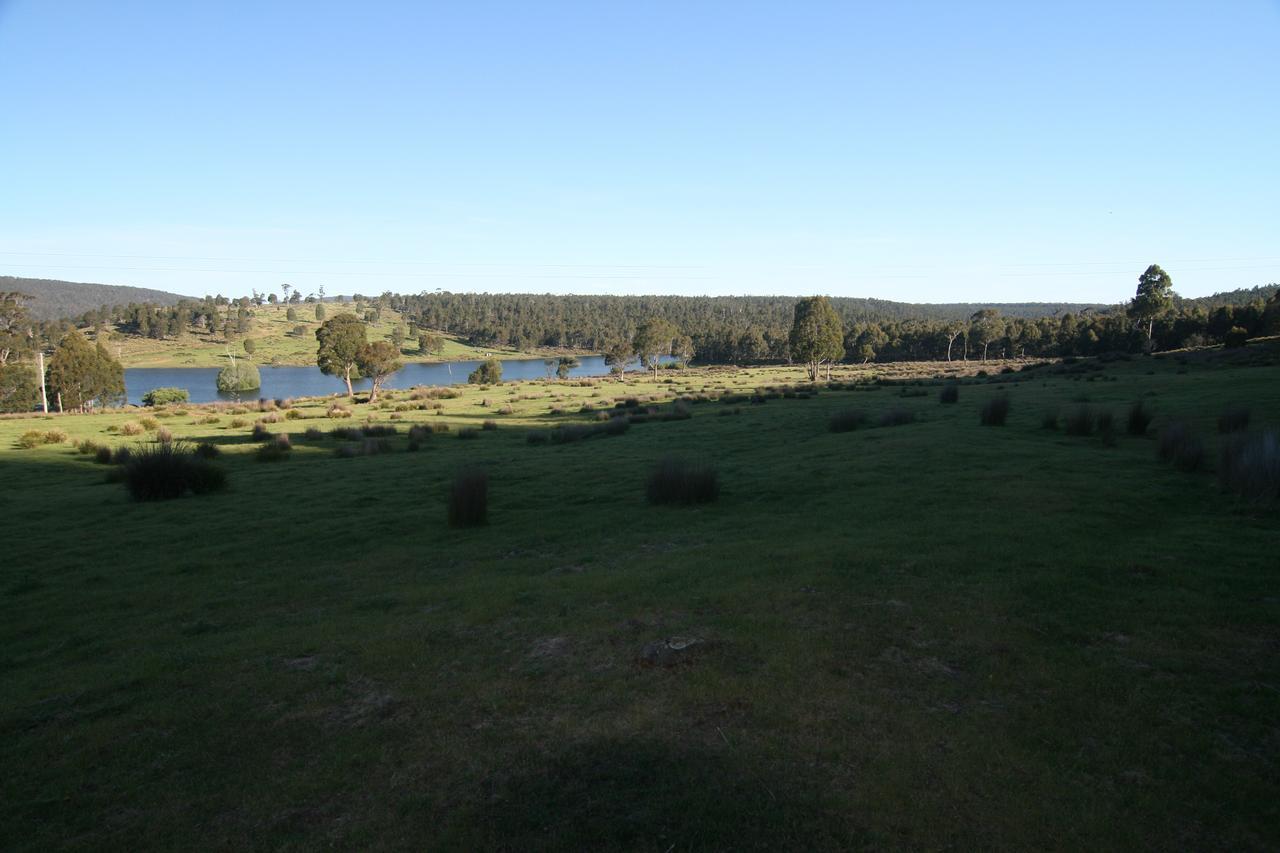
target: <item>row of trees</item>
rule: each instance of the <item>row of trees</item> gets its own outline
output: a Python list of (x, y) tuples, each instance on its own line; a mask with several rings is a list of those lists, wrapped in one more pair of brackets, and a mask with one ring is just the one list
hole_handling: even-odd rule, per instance
[(125, 398), (124, 371), (122, 365), (112, 358), (101, 341), (91, 344), (78, 330), (72, 329), (63, 333), (46, 364), (43, 342), (26, 312), (24, 295), (0, 292), (0, 411), (16, 412), (55, 408), (59, 411), (84, 411), (95, 406), (119, 405)]

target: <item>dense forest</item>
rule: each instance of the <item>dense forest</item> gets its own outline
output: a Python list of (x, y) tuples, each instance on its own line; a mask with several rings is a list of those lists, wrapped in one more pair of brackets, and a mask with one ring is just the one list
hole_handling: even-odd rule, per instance
[(79, 317), (86, 312), (105, 306), (145, 303), (164, 306), (175, 305), (185, 297), (165, 291), (128, 286), (72, 282), (57, 280), (0, 276), (0, 292), (18, 292), (28, 295), (27, 312), (35, 319), (45, 321)]

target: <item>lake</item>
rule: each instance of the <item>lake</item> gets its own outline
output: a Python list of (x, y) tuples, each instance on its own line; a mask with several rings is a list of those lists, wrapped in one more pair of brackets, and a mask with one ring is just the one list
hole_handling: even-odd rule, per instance
[[(193, 403), (330, 395), (336, 392), (345, 392), (345, 385), (340, 377), (324, 375), (316, 366), (259, 366), (262, 388), (237, 395), (219, 393), (216, 387), (216, 378), (219, 368), (129, 368), (124, 371), (129, 404), (140, 405), (144, 393), (160, 387), (186, 388)], [(469, 374), (480, 364), (480, 360), (428, 363), (409, 363), (384, 383), (384, 388), (407, 388), (420, 385), (448, 385), (465, 383)], [(503, 381), (547, 378), (544, 359), (511, 359), (501, 361)], [(604, 376), (610, 372), (602, 355), (579, 356), (579, 366), (571, 370), (570, 377)], [(370, 384), (367, 379), (352, 382), (357, 390), (368, 389)], [(629, 370), (639, 368), (638, 361)]]

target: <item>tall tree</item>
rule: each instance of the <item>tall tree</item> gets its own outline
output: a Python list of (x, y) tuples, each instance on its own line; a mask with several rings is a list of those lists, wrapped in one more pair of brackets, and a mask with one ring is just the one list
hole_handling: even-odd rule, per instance
[(579, 366), (579, 360), (573, 356), (564, 356), (557, 359), (556, 374), (560, 380), (567, 379), (573, 369)]
[(51, 391), (55, 394), (62, 409), (82, 410), (97, 403), (108, 405), (119, 402), (124, 395), (123, 367), (110, 357), (102, 343), (93, 348), (78, 331), (73, 330), (63, 337), (50, 360), (47, 370), (47, 381)]
[(365, 325), (354, 314), (342, 313), (324, 322), (315, 334), (318, 342), (317, 363), (323, 373), (342, 377), (346, 384), (349, 397), (354, 395), (351, 379), (360, 377), (358, 361), (361, 350), (367, 342)]
[(361, 373), (371, 379), (372, 385), (368, 402), (373, 403), (386, 378), (404, 365), (399, 359), (400, 352), (399, 348), (385, 341), (375, 341), (360, 348), (357, 357), (357, 366)]
[(1154, 320), (1168, 311), (1173, 304), (1172, 278), (1158, 265), (1152, 264), (1140, 275), (1134, 299), (1130, 302), (1127, 310), (1128, 316), (1140, 325), (1146, 322), (1147, 350), (1153, 349)]
[(639, 327), (633, 340), (633, 347), (644, 367), (653, 371), (656, 381), (661, 358), (671, 354), (673, 341), (680, 333), (669, 321), (660, 318), (647, 321)]
[(30, 297), (24, 294), (15, 292), (0, 292), (0, 366), (6, 364), (10, 358), (19, 355), (30, 347), (32, 342), (31, 323), (26, 310), (25, 303)]
[(610, 341), (603, 347), (604, 361), (619, 378), (625, 378), (626, 367), (634, 355), (635, 351), (629, 339), (625, 337), (619, 337)]
[(985, 308), (974, 313), (970, 319), (970, 334), (976, 345), (982, 347), (982, 360), (986, 361), (990, 344), (1000, 338), (1004, 332), (1004, 322), (997, 309)]
[(805, 364), (812, 381), (816, 381), (822, 364), (827, 363), (830, 376), (830, 363), (844, 358), (843, 331), (841, 321), (826, 296), (815, 296), (801, 300), (795, 305), (789, 342), (791, 355), (794, 360)]

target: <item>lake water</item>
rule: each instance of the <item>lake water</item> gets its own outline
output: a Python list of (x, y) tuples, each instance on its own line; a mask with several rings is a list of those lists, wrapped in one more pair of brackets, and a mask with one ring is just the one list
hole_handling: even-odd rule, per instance
[[(327, 395), (345, 391), (345, 385), (340, 377), (324, 375), (316, 366), (259, 366), (262, 388), (238, 395), (218, 393), (215, 379), (220, 368), (129, 368), (124, 371), (128, 402), (140, 406), (143, 394), (158, 387), (186, 388), (195, 403)], [(477, 360), (430, 363), (409, 363), (384, 383), (385, 388), (407, 388), (420, 385), (447, 385), (465, 383), (468, 376), (481, 362)], [(502, 359), (503, 381), (547, 378), (543, 359)], [(605, 375), (610, 371), (602, 356), (579, 356), (579, 366), (570, 372), (570, 377), (587, 377)], [(368, 380), (352, 382), (357, 390), (367, 389), (370, 384)], [(638, 369), (638, 363), (628, 369)]]

